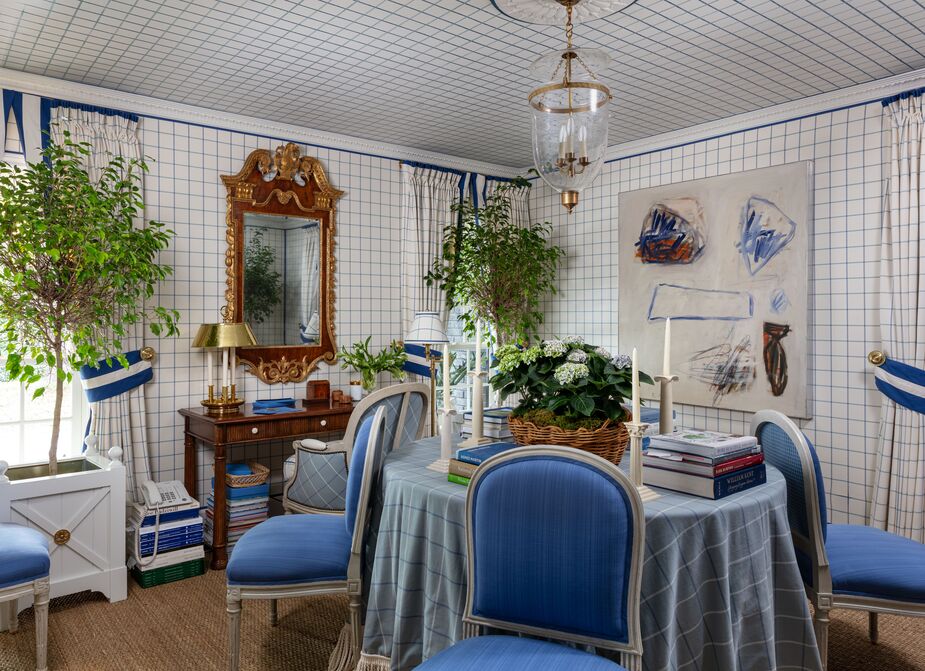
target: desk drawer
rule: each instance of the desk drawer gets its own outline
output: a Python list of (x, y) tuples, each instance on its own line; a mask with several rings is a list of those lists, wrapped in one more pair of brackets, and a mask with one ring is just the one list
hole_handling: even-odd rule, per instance
[(349, 419), (349, 414), (337, 414), (329, 416), (322, 416), (285, 418), (277, 416), (271, 421), (235, 424), (227, 427), (226, 442), (230, 443), (247, 442), (303, 437), (307, 435), (341, 430), (345, 429)]

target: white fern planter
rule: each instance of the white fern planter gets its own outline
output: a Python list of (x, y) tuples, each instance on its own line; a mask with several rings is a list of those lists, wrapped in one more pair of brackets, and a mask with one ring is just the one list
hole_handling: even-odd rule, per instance
[[(40, 467), (36, 465), (9, 468), (5, 462), (0, 462), (0, 522), (12, 522), (39, 530), (48, 537), (51, 561), (50, 576), (50, 597), (56, 597), (88, 590), (101, 592), (113, 603), (127, 598), (125, 511), (125, 468), (121, 461), (122, 450), (115, 446), (108, 451), (109, 458), (89, 451), (82, 458), (59, 461), (59, 475), (30, 477)], [(25, 608), (32, 604), (22, 600), (19, 607)]]

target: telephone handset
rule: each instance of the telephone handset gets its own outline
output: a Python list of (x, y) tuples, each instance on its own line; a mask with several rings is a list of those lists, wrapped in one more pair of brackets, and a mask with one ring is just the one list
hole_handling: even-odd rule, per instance
[(146, 508), (150, 511), (155, 511), (154, 549), (152, 555), (146, 561), (142, 561), (140, 547), (141, 526), (144, 517), (139, 521), (135, 536), (136, 544), (135, 555), (138, 566), (142, 568), (153, 563), (157, 557), (158, 551), (161, 508), (189, 503), (193, 500), (189, 495), (180, 481), (170, 481), (159, 484), (149, 480), (142, 483), (142, 493)]
[(142, 483), (142, 492), (145, 502), (146, 507), (150, 510), (168, 506), (188, 503), (192, 501), (181, 482), (177, 481), (172, 481), (161, 483), (156, 483), (150, 480)]

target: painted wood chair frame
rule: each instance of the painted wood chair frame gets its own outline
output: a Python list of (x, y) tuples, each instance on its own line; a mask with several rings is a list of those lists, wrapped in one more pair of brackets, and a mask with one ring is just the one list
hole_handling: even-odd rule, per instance
[(0, 588), (0, 605), (5, 611), (6, 622), (9, 633), (15, 633), (18, 629), (19, 598), (30, 596), (33, 600), (35, 628), (36, 654), (36, 671), (47, 671), (47, 645), (48, 611), (50, 584), (49, 575), (40, 578), (23, 583)]
[(823, 520), (819, 504), (819, 486), (817, 482), (809, 444), (801, 429), (788, 417), (777, 411), (765, 410), (754, 414), (749, 431), (756, 436), (762, 424), (771, 423), (783, 430), (796, 447), (802, 469), (808, 536), (791, 527), (791, 533), (794, 545), (811, 560), (813, 584), (804, 584), (807, 594), (814, 608), (814, 629), (824, 670), (827, 665), (829, 611), (838, 608), (867, 611), (869, 615), (869, 635), (872, 642), (876, 643), (878, 638), (878, 614), (883, 613), (908, 616), (925, 617), (925, 604), (846, 594), (834, 593), (830, 565), (822, 533)]
[[(630, 671), (642, 671), (642, 640), (639, 615), (641, 583), (645, 542), (645, 521), (642, 501), (637, 490), (628, 477), (614, 464), (585, 451), (561, 446), (545, 445), (525, 447), (502, 453), (488, 460), (477, 469), (469, 485), (466, 504), (466, 521), (467, 555), (470, 559), (467, 569), (467, 593), (463, 621), (463, 639), (479, 636), (482, 627), (502, 629), (510, 632), (571, 642), (620, 652), (620, 664)], [(587, 464), (611, 477), (624, 489), (631, 506), (634, 526), (627, 597), (627, 644), (622, 644), (609, 640), (573, 634), (566, 634), (558, 630), (524, 625), (478, 616), (473, 613), (475, 588), (474, 546), (473, 523), (474, 493), (480, 480), (501, 464), (534, 456), (561, 457)]]
[(343, 454), (345, 472), (350, 461), (356, 432), (365, 414), (373, 407), (384, 400), (397, 395), (404, 395), (394, 437), (391, 445), (385, 447), (386, 454), (400, 447), (411, 399), (416, 394), (422, 395), (426, 403), (413, 439), (418, 440), (423, 437), (427, 418), (429, 414), (429, 406), (432, 402), (430, 385), (422, 383), (403, 383), (389, 386), (371, 393), (358, 403), (350, 416), (343, 438), (337, 441), (327, 442), (309, 438), (293, 442), (294, 456), (293, 472), (284, 485), (282, 499), (283, 506), (287, 513), (304, 513), (343, 514), (343, 510), (318, 508), (302, 504), (289, 497), (289, 492), (299, 477), (299, 461), (302, 454)]
[(227, 585), (226, 598), (228, 621), (228, 668), (232, 671), (238, 671), (240, 664), (240, 633), (242, 600), (271, 600), (270, 609), (271, 626), (278, 624), (277, 599), (347, 592), (349, 599), (349, 620), (333, 653), (329, 669), (352, 669), (359, 657), (359, 647), (362, 641), (362, 556), (372, 488), (377, 480), (384, 452), (378, 448), (379, 439), (385, 420), (385, 408), (379, 408), (374, 416), (364, 463), (364, 470), (358, 500), (357, 515), (351, 542), (346, 580), (322, 581), (296, 584), (256, 586), (246, 585)]

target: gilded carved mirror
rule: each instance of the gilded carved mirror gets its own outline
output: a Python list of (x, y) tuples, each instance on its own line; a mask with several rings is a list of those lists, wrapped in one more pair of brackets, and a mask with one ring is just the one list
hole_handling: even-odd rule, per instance
[(336, 202), (344, 193), (330, 186), (319, 159), (301, 155), (298, 145), (290, 143), (275, 150), (255, 150), (248, 157), (241, 171), (233, 176), (221, 176), (227, 190), (226, 241), (226, 321), (246, 321), (251, 327), (260, 346), (238, 349), (239, 359), (246, 369), (266, 383), (303, 381), (321, 360), (333, 362), (336, 355), (334, 332), (334, 241)]

